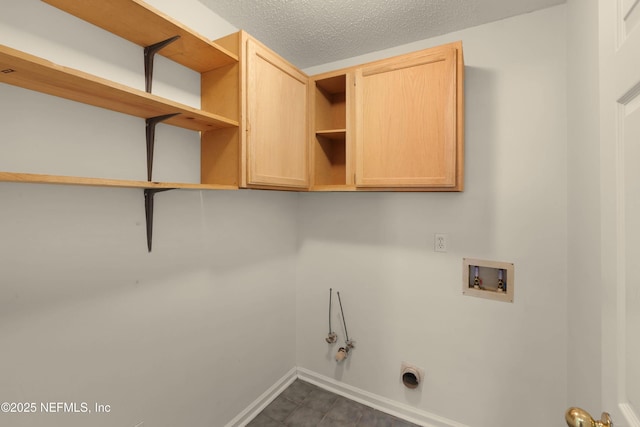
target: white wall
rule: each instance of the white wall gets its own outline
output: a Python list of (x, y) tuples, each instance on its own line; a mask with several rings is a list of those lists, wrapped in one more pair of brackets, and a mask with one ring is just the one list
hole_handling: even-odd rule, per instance
[[(153, 253), (147, 254), (142, 190), (93, 188), (0, 183), (0, 339), (2, 343), (0, 401), (26, 402), (97, 402), (111, 405), (111, 414), (53, 414), (19, 415), (1, 414), (0, 424), (15, 426), (135, 426), (223, 426), (295, 365), (295, 280), (297, 195), (275, 192), (174, 191), (157, 194)], [(146, 180), (143, 120), (0, 84), (0, 128), (2, 132), (0, 170)], [(60, 63), (143, 89), (142, 49), (35, 0), (4, 4), (0, 18), (1, 43)], [(154, 180), (199, 180), (199, 139), (196, 133), (159, 124)], [(194, 106), (199, 103), (199, 75), (158, 57), (154, 92)], [(196, 28), (201, 20), (213, 22), (209, 38), (227, 34), (234, 29), (212, 14), (206, 15), (196, 0), (181, 4), (180, 20)]]
[(567, 5), (568, 11), (568, 70), (567, 74), (568, 108), (568, 295), (567, 316), (569, 332), (568, 343), (568, 406), (580, 406), (595, 415), (606, 409), (601, 406), (601, 306), (602, 302), (600, 256), (600, 160), (598, 74), (598, 0), (569, 0)]
[[(309, 70), (314, 73), (462, 39), (466, 66), (466, 190), (458, 194), (304, 194), (301, 201), (297, 297), (297, 357), (299, 366), (378, 395), (473, 427), (561, 425), (566, 407), (567, 199), (566, 6), (560, 6)], [(461, 294), (463, 256), (515, 263), (515, 302), (511, 304), (467, 297)], [(332, 360), (337, 347), (328, 347), (323, 339), (327, 332), (328, 288), (341, 291), (350, 338), (357, 340), (357, 347), (343, 366)], [(398, 379), (401, 361), (411, 362), (426, 369), (426, 380), (419, 391), (407, 391)], [(450, 241), (449, 253), (433, 253), (433, 233), (448, 232)], [(336, 314), (333, 327), (345, 339)]]

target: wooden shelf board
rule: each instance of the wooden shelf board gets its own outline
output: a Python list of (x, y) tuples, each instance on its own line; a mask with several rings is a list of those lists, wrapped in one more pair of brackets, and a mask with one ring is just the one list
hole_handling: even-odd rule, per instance
[(329, 130), (322, 130), (316, 131), (316, 135), (324, 137), (333, 140), (340, 140), (345, 138), (346, 136), (346, 129), (333, 129)]
[(236, 190), (238, 186), (183, 183), (161, 182), (153, 182), (129, 180), (121, 180), (83, 177), (36, 174), (6, 172), (0, 172), (0, 182), (30, 183), (87, 186), (106, 187), (135, 188), (178, 189), (211, 190), (217, 189), (222, 190)]
[(196, 131), (204, 131), (237, 126), (239, 122), (200, 110), (104, 79), (76, 70), (58, 65), (38, 57), (4, 46), (0, 44), (0, 81), (9, 84), (95, 106), (143, 118), (147, 118), (175, 113), (181, 114), (165, 121), (164, 123)]
[(239, 61), (237, 56), (147, 4), (139, 0), (42, 0), (51, 5), (134, 43), (144, 47), (166, 40), (176, 35), (180, 35), (180, 39), (163, 48), (158, 53), (178, 63), (201, 73), (209, 71)]
[(341, 74), (333, 77), (325, 78), (316, 80), (316, 86), (326, 92), (330, 94), (345, 93), (346, 89), (346, 74)]

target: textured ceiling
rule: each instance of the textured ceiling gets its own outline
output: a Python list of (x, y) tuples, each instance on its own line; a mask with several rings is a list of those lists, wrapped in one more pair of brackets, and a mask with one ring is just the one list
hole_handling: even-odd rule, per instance
[(236, 27), (245, 30), (292, 63), (300, 68), (323, 64), (435, 36), (563, 3), (566, 0), (198, 0), (210, 9)]

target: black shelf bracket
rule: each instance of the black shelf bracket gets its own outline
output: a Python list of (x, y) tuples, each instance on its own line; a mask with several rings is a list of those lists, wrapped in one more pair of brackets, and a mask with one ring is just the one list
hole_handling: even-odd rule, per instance
[(161, 192), (172, 190), (172, 188), (160, 189), (152, 188), (154, 189), (144, 189), (145, 212), (146, 224), (146, 231), (148, 252), (150, 253), (152, 250), (153, 220), (154, 204), (154, 197), (156, 193)]
[(145, 89), (147, 93), (151, 93), (153, 72), (153, 67), (155, 54), (164, 47), (180, 38), (181, 36), (177, 35), (166, 40), (151, 45), (144, 48), (144, 57), (145, 79)]
[(170, 114), (149, 118), (145, 120), (146, 124), (146, 136), (147, 158), (147, 180), (152, 182), (152, 174), (154, 153), (155, 133), (155, 129), (157, 124), (181, 113), (173, 113), (175, 114)]

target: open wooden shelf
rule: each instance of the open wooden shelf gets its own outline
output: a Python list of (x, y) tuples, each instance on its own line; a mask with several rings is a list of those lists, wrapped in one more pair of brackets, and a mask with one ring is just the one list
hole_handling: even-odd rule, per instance
[(130, 180), (121, 180), (83, 177), (37, 174), (6, 172), (0, 172), (0, 182), (32, 183), (41, 184), (53, 184), (107, 187), (133, 188), (150, 189), (182, 189), (205, 190), (235, 190), (238, 186), (226, 185), (218, 185), (164, 182), (154, 182)]
[(214, 43), (154, 8), (139, 0), (42, 0), (49, 4), (143, 47), (149, 46), (175, 36), (179, 35), (180, 39), (162, 49), (159, 54), (198, 72), (203, 73), (238, 61), (238, 57), (224, 48)]
[(0, 81), (9, 84), (134, 116), (147, 118), (176, 113), (180, 114), (163, 122), (168, 124), (196, 131), (204, 131), (239, 126), (237, 121), (190, 107), (161, 97), (76, 70), (58, 65), (38, 57), (4, 46), (0, 44)]
[(349, 165), (349, 136), (347, 130), (348, 126), (347, 99), (348, 78), (346, 73), (338, 71), (323, 74), (311, 78), (315, 89), (312, 93), (313, 99), (311, 119), (315, 130), (311, 136), (311, 144), (313, 148), (313, 191), (351, 191), (355, 189), (351, 181), (351, 169)]
[(317, 79), (316, 82), (316, 87), (318, 88), (327, 94), (344, 94), (346, 91), (346, 76), (343, 74), (339, 74), (334, 76), (325, 78)]
[[(228, 159), (233, 153), (228, 144), (211, 148), (211, 152), (220, 156), (207, 161), (217, 169), (206, 171), (202, 178), (207, 184), (160, 182), (151, 181), (155, 125), (160, 122), (200, 132), (204, 139), (213, 134), (237, 134), (239, 130), (238, 94), (238, 55), (194, 32), (173, 19), (139, 0), (42, 0), (47, 3), (145, 48), (144, 53), (146, 92), (77, 70), (62, 66), (0, 44), (0, 82), (141, 118), (148, 119), (146, 124), (148, 181), (126, 180), (9, 172), (0, 172), (0, 182), (52, 184), (144, 189), (144, 196), (148, 251), (152, 250), (154, 196), (157, 192), (172, 189), (213, 190), (220, 189), (237, 190), (237, 168), (229, 167)], [(200, 103), (208, 108), (206, 112), (151, 94), (153, 59), (156, 52), (202, 75), (205, 96)]]
[(331, 140), (344, 140), (346, 136), (346, 129), (331, 129), (329, 130), (320, 130), (316, 131), (316, 135), (324, 137)]

